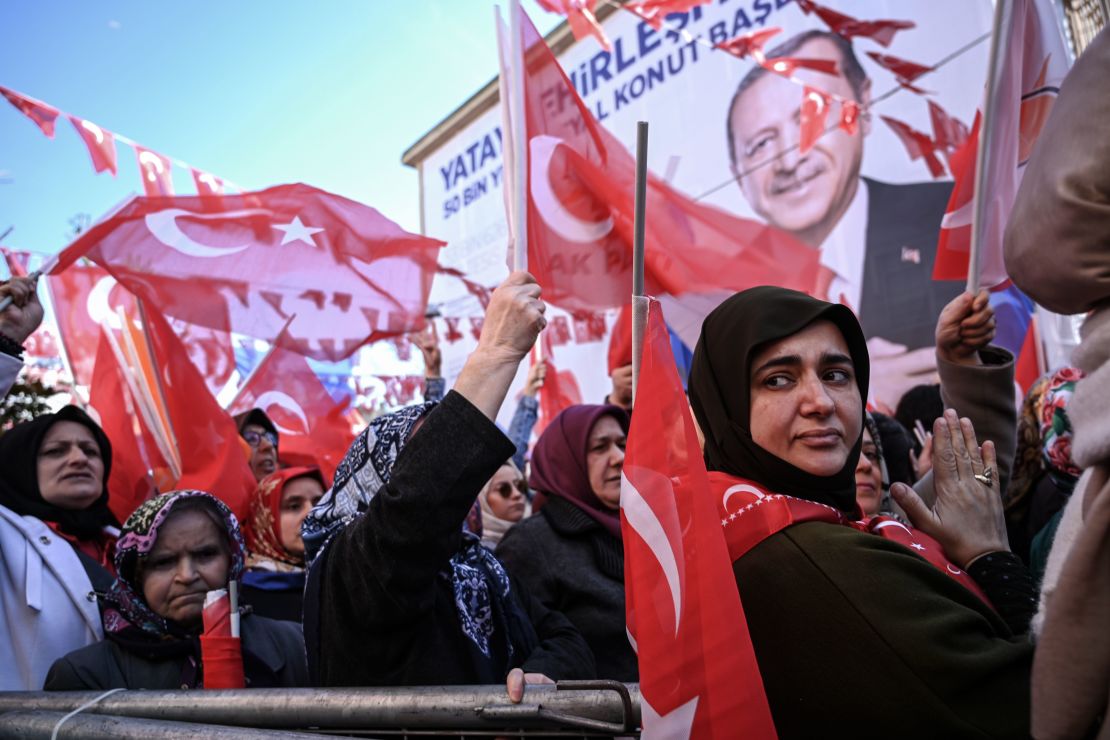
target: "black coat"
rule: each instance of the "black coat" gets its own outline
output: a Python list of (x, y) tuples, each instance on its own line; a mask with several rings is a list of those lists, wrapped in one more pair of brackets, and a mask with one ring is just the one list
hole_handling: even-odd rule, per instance
[(631, 682), (638, 681), (638, 663), (626, 634), (623, 544), (600, 524), (571, 503), (553, 496), (548, 499), (540, 513), (519, 523), (507, 531), (497, 549), (497, 554), (511, 574), (526, 585), (533, 595), (547, 607), (563, 613), (584, 636), (596, 659), (599, 678)]
[[(190, 678), (196, 672), (191, 663), (200, 652), (199, 641), (194, 640), (193, 654), (158, 659), (138, 652), (109, 639), (72, 652), (56, 661), (49, 671), (44, 686), (45, 690), (105, 690), (115, 688), (157, 690), (167, 690), (193, 687)], [(241, 633), (244, 670), (247, 687), (300, 687), (309, 685), (302, 635), (298, 624), (247, 614), (241, 620)]]
[(392, 686), (502, 683), (511, 667), (547, 674), (552, 679), (594, 678), (596, 665), (584, 639), (565, 617), (550, 610), (513, 583), (514, 613), (526, 617), (530, 645), (515, 641), (511, 658), (504, 629), (493, 632), (489, 659), (483, 659), (461, 630), (449, 573), (449, 560), (462, 546), (462, 524), (482, 486), (513, 453), (514, 447), (498, 428), (462, 396), (452, 391), (429, 415), (398, 456), (389, 481), (370, 502), (365, 513), (336, 536), (309, 570), (304, 607), (304, 626), (312, 679), (323, 686)]

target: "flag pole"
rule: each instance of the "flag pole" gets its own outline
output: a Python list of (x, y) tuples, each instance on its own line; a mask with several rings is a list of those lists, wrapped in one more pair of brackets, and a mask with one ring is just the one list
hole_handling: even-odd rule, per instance
[(973, 194), (973, 214), (966, 290), (974, 296), (980, 289), (981, 228), (987, 219), (988, 198), (983, 191), (985, 186), (987, 158), (992, 138), (991, 124), (995, 117), (998, 102), (995, 92), (998, 83), (999, 59), (1002, 47), (1001, 38), (1003, 25), (1011, 22), (1012, 3), (999, 1), (995, 3), (989, 59), (988, 74), (980, 123)]
[(522, 11), (519, 0), (510, 0), (509, 7), (510, 19), (509, 90), (508, 103), (513, 151), (513, 189), (510, 200), (514, 230), (513, 270), (519, 271), (528, 269), (527, 230), (527, 179), (528, 175), (526, 130), (523, 75)]
[(635, 199), (634, 209), (633, 267), (632, 312), (633, 403), (635, 401), (641, 362), (641, 354), (647, 319), (649, 300), (645, 294), (644, 278), (646, 194), (647, 190), (647, 170), (648, 124), (645, 120), (637, 123)]

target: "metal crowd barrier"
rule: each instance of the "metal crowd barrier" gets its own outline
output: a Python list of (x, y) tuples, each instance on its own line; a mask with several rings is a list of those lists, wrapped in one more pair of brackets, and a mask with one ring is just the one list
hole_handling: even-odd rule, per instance
[(609, 681), (563, 681), (553, 685), (529, 685), (520, 705), (509, 702), (504, 685), (394, 688), (201, 690), (193, 691), (119, 691), (106, 696), (101, 692), (0, 692), (0, 738), (51, 738), (59, 719), (89, 703), (60, 726), (56, 738), (144, 737), (165, 740), (187, 737), (239, 738), (286, 737), (312, 737), (320, 734), (384, 738), (440, 736), (464, 737), (493, 735), (511, 737), (545, 736), (594, 738), (639, 737), (640, 699), (638, 685)]

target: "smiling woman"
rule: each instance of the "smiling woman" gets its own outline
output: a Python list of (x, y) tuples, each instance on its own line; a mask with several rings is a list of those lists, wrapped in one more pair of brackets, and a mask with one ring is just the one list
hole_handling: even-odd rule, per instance
[[(145, 689), (197, 688), (204, 685), (204, 662), (197, 638), (201, 631), (204, 599), (208, 591), (223, 588), (242, 574), (245, 553), (236, 518), (221, 501), (201, 491), (169, 492), (144, 503), (125, 521), (116, 551), (117, 579), (103, 599), (102, 613), (107, 640), (70, 653), (55, 662), (45, 680), (46, 690), (108, 689), (112, 688)], [(241, 618), (241, 642), (243, 669), (248, 687), (302, 686), (308, 681), (300, 626), (246, 613)]]

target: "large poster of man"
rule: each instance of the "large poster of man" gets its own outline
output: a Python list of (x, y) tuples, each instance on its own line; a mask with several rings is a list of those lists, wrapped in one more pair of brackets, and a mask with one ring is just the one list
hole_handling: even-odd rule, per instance
[[(970, 125), (982, 97), (992, 12), (990, 0), (827, 0), (821, 4), (863, 23), (837, 29), (793, 0), (718, 0), (669, 17), (660, 29), (621, 9), (602, 20), (612, 48), (606, 51), (591, 37), (576, 42), (558, 53), (558, 60), (592, 115), (631, 149), (638, 119), (651, 122), (649, 165), (654, 173), (691, 198), (783, 229), (820, 252), (823, 279), (815, 289), (822, 297), (849, 305), (862, 320), (875, 366), (873, 399), (892, 405), (906, 388), (931, 379), (934, 368), (933, 328), (941, 307), (962, 290), (963, 284), (931, 280), (937, 237), (952, 185), (947, 157), (952, 151), (940, 145), (925, 158), (902, 138), (910, 130), (930, 141), (937, 137), (938, 109), (955, 129)], [(499, 110), (492, 108), (422, 164), (427, 233), (449, 241), (443, 257), (455, 264), (504, 264), (504, 236), (484, 244), (478, 235), (495, 233), (490, 223), (504, 219), (500, 172), (501, 156), (479, 159), (478, 177), (487, 172), (488, 189), (475, 190), (473, 167), (460, 179), (457, 161), (472, 165), (465, 152), (501, 123)], [(763, 47), (768, 60), (824, 60), (835, 63), (835, 74), (799, 66), (788, 77), (713, 47), (738, 35), (780, 28)], [(692, 347), (703, 317), (722, 295), (679, 296), (664, 303), (668, 323)], [(830, 103), (825, 131), (804, 153), (799, 146), (803, 99), (808, 87), (822, 92)], [(897, 32), (878, 36), (854, 32), (884, 18), (900, 21)], [(854, 132), (838, 126), (844, 100), (857, 103), (860, 113)], [(929, 71), (910, 80), (897, 62), (908, 62)]]

